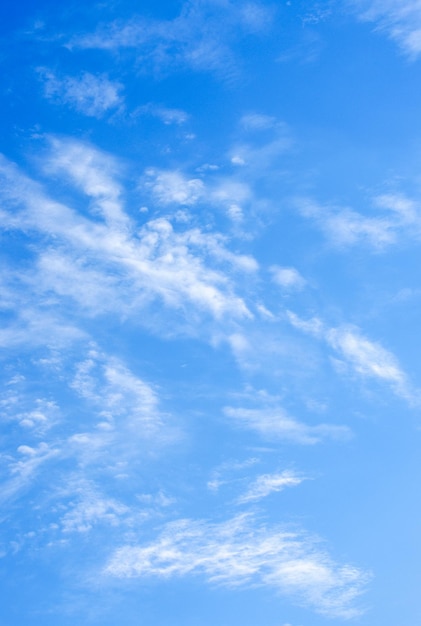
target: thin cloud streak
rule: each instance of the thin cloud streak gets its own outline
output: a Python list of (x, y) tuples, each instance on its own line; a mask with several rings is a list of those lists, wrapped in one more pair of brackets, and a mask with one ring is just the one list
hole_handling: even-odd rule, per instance
[(327, 328), (319, 318), (312, 318), (308, 320), (304, 320), (291, 311), (287, 311), (287, 317), (292, 325), (302, 331), (324, 341), (358, 374), (364, 378), (374, 378), (389, 385), (395, 394), (405, 399), (410, 403), (419, 403), (420, 395), (417, 390), (412, 389), (407, 376), (400, 366), (395, 356), (377, 343), (366, 338), (356, 326), (346, 325), (335, 328)]
[(295, 487), (299, 485), (308, 478), (288, 469), (278, 474), (266, 474), (258, 476), (249, 486), (248, 491), (237, 499), (237, 504), (245, 504), (258, 501), (270, 495), (270, 494), (282, 491), (286, 488)]
[(375, 195), (371, 200), (373, 207), (373, 214), (364, 214), (347, 207), (338, 207), (320, 204), (310, 199), (299, 199), (295, 203), (301, 216), (311, 219), (326, 235), (334, 246), (340, 248), (346, 248), (357, 245), (364, 245), (378, 252), (383, 252), (389, 247), (407, 239), (419, 240), (421, 236), (421, 215), (419, 203), (401, 194), (394, 193)]
[(123, 49), (134, 51), (137, 59), (159, 73), (188, 67), (196, 71), (214, 73), (226, 79), (235, 78), (238, 72), (236, 58), (232, 45), (243, 36), (264, 34), (270, 25), (273, 15), (273, 10), (261, 3), (251, 2), (239, 6), (232, 2), (217, 3), (210, 0), (193, 1), (184, 2), (178, 16), (171, 20), (160, 20), (135, 17), (127, 21), (116, 21), (100, 26), (97, 32), (73, 37), (67, 45), (71, 49), (95, 49), (115, 52)]
[(287, 414), (283, 408), (270, 406), (261, 408), (247, 408), (225, 407), (224, 410), (225, 415), (233, 420), (233, 424), (243, 428), (254, 430), (260, 434), (264, 439), (278, 441), (276, 440), (303, 445), (313, 445), (330, 438), (339, 440), (348, 439), (351, 435), (350, 429), (345, 426), (341, 426), (330, 424), (320, 424), (313, 426), (296, 420)]
[(60, 105), (64, 104), (89, 117), (102, 118), (109, 111), (119, 109), (123, 106), (124, 100), (121, 94), (123, 87), (122, 83), (110, 81), (106, 75), (94, 75), (86, 71), (78, 77), (71, 76), (57, 77), (52, 71), (45, 68), (39, 68), (38, 72), (44, 83), (44, 92), (46, 98)]
[(250, 516), (240, 515), (226, 522), (214, 523), (186, 519), (167, 524), (156, 540), (148, 544), (124, 546), (116, 550), (105, 567), (104, 575), (120, 578), (139, 578), (156, 577), (165, 579), (186, 576), (200, 576), (215, 584), (231, 587), (265, 586), (292, 598), (299, 604), (307, 605), (326, 616), (346, 619), (358, 616), (361, 612), (355, 604), (369, 577), (367, 573), (347, 565), (338, 565), (308, 536), (281, 528), (260, 526)]
[(379, 31), (386, 33), (388, 37), (395, 41), (411, 59), (415, 59), (421, 54), (421, 4), (419, 0), (348, 0), (355, 9), (361, 19), (366, 21), (375, 22)]

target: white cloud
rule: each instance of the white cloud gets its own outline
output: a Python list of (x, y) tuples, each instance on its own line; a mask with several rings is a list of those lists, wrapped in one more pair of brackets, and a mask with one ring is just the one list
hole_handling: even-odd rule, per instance
[(41, 469), (43, 465), (57, 458), (61, 452), (60, 448), (43, 441), (35, 446), (31, 446), (26, 444), (22, 444), (17, 447), (17, 457), (7, 456), (9, 478), (3, 482), (0, 497), (0, 501), (3, 502), (15, 497), (18, 493), (29, 486)]
[(111, 82), (106, 75), (96, 75), (86, 72), (79, 77), (75, 77), (67, 76), (59, 79), (54, 73), (46, 69), (41, 68), (39, 72), (44, 81), (44, 88), (46, 97), (54, 101), (67, 104), (79, 112), (85, 115), (98, 118), (103, 117), (106, 112), (120, 108), (123, 104), (123, 97), (121, 96), (122, 86), (119, 82)]
[(118, 501), (112, 498), (103, 496), (93, 485), (86, 481), (80, 479), (73, 485), (69, 484), (66, 490), (71, 497), (70, 503), (62, 506), (68, 509), (62, 517), (60, 521), (63, 532), (68, 533), (74, 532), (85, 533), (91, 530), (96, 524), (104, 524), (112, 526), (119, 526), (130, 513), (130, 508)]
[(257, 458), (253, 457), (242, 461), (233, 460), (224, 462), (212, 471), (211, 478), (206, 485), (208, 489), (216, 493), (222, 485), (228, 484), (234, 482), (239, 479), (232, 478), (233, 474), (243, 470), (247, 470), (252, 466), (259, 462)]
[(142, 114), (147, 114), (158, 118), (166, 125), (176, 124), (177, 125), (181, 125), (187, 122), (190, 116), (183, 110), (175, 108), (170, 108), (153, 103), (149, 103), (136, 109), (133, 114), (134, 116)]
[(169, 436), (168, 424), (164, 429), (163, 416), (160, 411), (157, 393), (150, 385), (135, 375), (118, 359), (104, 355), (94, 348), (89, 351), (88, 358), (76, 365), (76, 372), (71, 386), (79, 396), (87, 400), (96, 410), (95, 414), (97, 421), (94, 427), (99, 428), (100, 432), (94, 430), (88, 433), (79, 433), (79, 441), (84, 442), (84, 438), (80, 439), (80, 435), (84, 435), (90, 441), (109, 443), (110, 437), (125, 439), (129, 442), (152, 437), (164, 440)]
[(230, 159), (233, 164), (241, 166), (247, 169), (247, 176), (264, 177), (273, 172), (274, 163), (291, 148), (292, 140), (288, 126), (283, 122), (273, 117), (258, 113), (250, 113), (242, 117), (239, 122), (240, 134), (240, 140), (234, 144), (230, 151)]
[[(234, 294), (230, 270), (252, 272), (257, 270), (257, 263), (252, 257), (232, 253), (226, 246), (226, 238), (216, 233), (203, 232), (198, 228), (180, 230), (175, 228), (167, 218), (149, 220), (137, 233), (123, 210), (120, 195), (120, 188), (110, 173), (114, 162), (98, 151), (72, 141), (53, 143), (54, 151), (47, 165), (69, 178), (92, 199), (95, 211), (104, 217), (106, 222), (91, 219), (50, 198), (41, 186), (24, 176), (19, 170), (4, 159), (0, 162), (1, 194), (4, 202), (1, 216), (4, 227), (38, 233), (54, 244), (54, 253), (49, 249), (44, 239), (36, 271), (31, 278), (34, 290), (57, 290), (58, 294), (71, 296), (90, 305), (93, 315), (113, 307), (118, 312), (132, 313), (159, 299), (164, 305), (181, 313), (186, 310), (185, 325), (206, 314), (216, 319), (227, 317), (243, 318), (252, 317), (242, 298)], [(69, 271), (73, 265), (78, 276), (77, 283)]]
[(276, 527), (257, 526), (252, 517), (242, 515), (217, 525), (204, 521), (181, 520), (166, 525), (162, 533), (154, 542), (138, 546), (124, 546), (115, 551), (105, 569), (107, 575), (120, 578), (153, 577), (164, 578), (186, 576), (202, 576), (211, 583), (232, 587), (265, 586), (285, 595), (293, 597), (298, 603), (310, 606), (320, 613), (330, 617), (349, 618), (361, 614), (354, 602), (363, 591), (368, 575), (354, 567), (337, 565), (329, 555), (316, 546), (316, 542), (306, 535)]
[(302, 215), (313, 220), (326, 234), (335, 246), (344, 247), (360, 244), (368, 245), (378, 251), (398, 242), (401, 237), (415, 238), (419, 240), (421, 233), (421, 216), (418, 203), (400, 194), (391, 193), (372, 197), (372, 203), (376, 208), (376, 212), (373, 216), (360, 213), (349, 208), (323, 206), (307, 199), (297, 200), (297, 207)]
[(309, 320), (303, 320), (289, 310), (286, 315), (293, 326), (324, 341), (339, 354), (352, 369), (363, 377), (376, 378), (381, 381), (388, 383), (395, 393), (411, 402), (416, 401), (419, 394), (412, 390), (405, 372), (401, 368), (395, 356), (377, 343), (366, 338), (357, 327), (345, 325), (334, 328), (326, 328), (322, 321), (316, 317)]
[(69, 47), (92, 48), (106, 50), (132, 49), (142, 60), (143, 66), (152, 65), (153, 69), (159, 72), (169, 67), (189, 67), (199, 71), (214, 72), (228, 79), (236, 75), (237, 69), (232, 44), (246, 34), (260, 34), (266, 31), (271, 22), (273, 11), (263, 4), (254, 2), (238, 5), (232, 1), (216, 2), (209, 0), (193, 0), (182, 4), (180, 14), (172, 20), (159, 20), (136, 18), (126, 21), (116, 21), (100, 29), (95, 33), (75, 37), (69, 42)]
[(344, 357), (360, 375), (377, 378), (389, 383), (395, 390), (399, 394), (406, 395), (406, 388), (407, 384), (405, 375), (399, 366), (396, 358), (379, 344), (371, 341), (360, 334), (359, 330), (352, 327), (343, 327), (328, 330), (326, 336), (328, 343)]
[(122, 190), (120, 185), (116, 180), (121, 171), (121, 165), (109, 155), (85, 143), (71, 139), (59, 139), (55, 137), (50, 137), (50, 153), (43, 163), (45, 171), (49, 174), (59, 174), (68, 179), (87, 196), (92, 199), (93, 204), (90, 208), (94, 214), (102, 215), (107, 222), (126, 229), (130, 222), (124, 211), (121, 198)]
[(392, 39), (412, 58), (416, 58), (421, 52), (421, 4), (420, 0), (348, 0), (356, 9), (361, 19), (374, 22), (376, 23), (379, 30), (384, 32)]
[(244, 218), (244, 212), (243, 205), (248, 205), (252, 199), (251, 187), (245, 182), (221, 176), (207, 183), (200, 178), (191, 178), (177, 170), (161, 170), (150, 168), (145, 172), (144, 183), (145, 187), (149, 189), (155, 202), (163, 206), (178, 206), (193, 207), (198, 205), (199, 207), (213, 205), (224, 210), (230, 219), (235, 223), (241, 223)]
[(306, 282), (300, 273), (295, 268), (289, 267), (282, 267), (275, 265), (269, 268), (272, 274), (272, 280), (277, 284), (287, 290), (300, 290), (305, 286)]
[(280, 407), (274, 407), (270, 406), (261, 408), (243, 408), (225, 407), (224, 412), (228, 417), (233, 419), (235, 423), (241, 427), (253, 430), (257, 432), (263, 437), (270, 440), (284, 440), (293, 443), (307, 445), (311, 445), (316, 444), (327, 438), (342, 439), (350, 437), (350, 432), (347, 427), (330, 424), (320, 424), (312, 426), (296, 420), (290, 416)]
[(175, 171), (158, 171), (150, 168), (146, 173), (147, 177), (146, 184), (151, 190), (156, 200), (163, 205), (177, 204), (189, 206), (195, 204), (204, 196), (205, 190), (204, 184), (202, 180), (196, 178), (192, 179), (187, 179), (181, 172)]
[(246, 493), (239, 497), (236, 501), (240, 504), (245, 504), (263, 499), (272, 493), (281, 491), (289, 487), (296, 487), (308, 478), (290, 470), (286, 470), (278, 474), (266, 474), (258, 476), (250, 485)]
[[(53, 523), (65, 533), (88, 532), (95, 528), (127, 526), (156, 513), (150, 506), (148, 511), (136, 496), (137, 488), (143, 488), (148, 460), (180, 441), (180, 430), (171, 416), (163, 411), (157, 389), (134, 373), (120, 360), (102, 353), (94, 345), (84, 359), (74, 362), (78, 347), (74, 345), (68, 356), (64, 350), (60, 359), (42, 359), (32, 362), (29, 358), (25, 368), (29, 383), (24, 378), (10, 385), (0, 398), (0, 410), (11, 426), (4, 432), (4, 451), (0, 456), (3, 478), (0, 502), (20, 497), (27, 510), (28, 519), (34, 530), (46, 533), (45, 526)], [(154, 500), (155, 508), (169, 506), (173, 501), (161, 491)], [(36, 393), (41, 387), (49, 400), (38, 400)]]

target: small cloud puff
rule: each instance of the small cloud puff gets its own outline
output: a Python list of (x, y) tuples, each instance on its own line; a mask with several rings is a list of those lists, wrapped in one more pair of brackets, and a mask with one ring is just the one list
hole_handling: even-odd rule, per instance
[(272, 276), (272, 280), (277, 284), (286, 290), (301, 290), (305, 286), (306, 282), (300, 273), (295, 268), (289, 267), (282, 267), (275, 265), (270, 268)]

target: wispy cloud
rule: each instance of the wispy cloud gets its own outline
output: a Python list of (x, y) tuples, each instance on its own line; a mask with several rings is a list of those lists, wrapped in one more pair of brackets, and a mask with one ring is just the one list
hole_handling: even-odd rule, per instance
[(340, 247), (346, 247), (360, 244), (369, 246), (377, 251), (381, 251), (391, 245), (399, 242), (402, 237), (419, 239), (421, 234), (421, 223), (420, 204), (400, 194), (390, 193), (372, 197), (373, 213), (364, 214), (349, 208), (322, 205), (308, 199), (301, 199), (296, 202), (298, 209), (303, 216), (312, 219), (326, 234), (334, 245)]
[(276, 406), (265, 406), (261, 408), (225, 407), (224, 412), (238, 426), (256, 431), (264, 438), (270, 440), (283, 440), (292, 443), (306, 445), (314, 445), (328, 438), (339, 439), (347, 439), (350, 435), (350, 431), (347, 427), (328, 424), (309, 425), (297, 420), (290, 416), (282, 407)]
[(175, 108), (171, 108), (153, 103), (149, 103), (139, 107), (131, 114), (135, 117), (139, 115), (150, 115), (158, 118), (166, 125), (173, 125), (171, 124), (181, 125), (187, 122), (189, 118), (189, 114), (183, 110)]
[(115, 110), (122, 107), (124, 101), (121, 93), (123, 88), (121, 83), (112, 81), (105, 75), (96, 75), (86, 72), (82, 74), (78, 77), (66, 76), (59, 78), (51, 71), (45, 68), (40, 68), (38, 71), (44, 83), (44, 91), (47, 98), (61, 105), (65, 104), (85, 115), (92, 117), (101, 118), (109, 111)]
[(309, 320), (303, 320), (289, 310), (288, 317), (293, 326), (305, 332), (323, 340), (342, 358), (347, 365), (364, 378), (374, 378), (389, 385), (396, 394), (412, 402), (417, 399), (418, 394), (415, 390), (411, 390), (411, 386), (405, 373), (401, 368), (395, 356), (384, 348), (377, 342), (373, 342), (362, 334), (358, 327), (347, 325), (334, 328), (327, 328), (319, 318), (313, 318)]
[(89, 532), (95, 525), (100, 524), (115, 526), (119, 526), (130, 514), (130, 508), (124, 504), (113, 498), (107, 497), (100, 493), (97, 488), (88, 481), (79, 479), (74, 485), (71, 479), (65, 491), (60, 494), (70, 496), (70, 501), (67, 505), (62, 504), (62, 509), (67, 509), (60, 519), (60, 523), (63, 533), (69, 533), (75, 532), (84, 533)]
[[(25, 506), (27, 521), (33, 533), (41, 533), (47, 540), (74, 533), (88, 533), (95, 529), (100, 533), (107, 527), (127, 527), (157, 514), (159, 507), (168, 506), (174, 501), (162, 493), (150, 503), (135, 497), (143, 488), (148, 460), (180, 441), (181, 432), (170, 415), (163, 410), (158, 389), (129, 369), (121, 360), (103, 353), (93, 345), (84, 358), (73, 362), (82, 347), (73, 344), (70, 357), (59, 353), (56, 358), (39, 359), (36, 363), (28, 360), (25, 371), (30, 379), (30, 386), (24, 376), (14, 376), (0, 398), (0, 409), (9, 426), (3, 437), (3, 451), (0, 455), (2, 477), (1, 503), (15, 502), (18, 513)], [(37, 397), (41, 386), (49, 400)]]
[(230, 157), (233, 165), (244, 167), (247, 171), (248, 175), (254, 178), (265, 177), (273, 173), (274, 164), (291, 149), (293, 143), (290, 130), (286, 123), (274, 117), (254, 112), (242, 116), (239, 121), (240, 139), (234, 144), (230, 151)]
[[(135, 375), (120, 361), (114, 357), (107, 357), (94, 348), (89, 351), (88, 358), (77, 364), (75, 374), (71, 386), (79, 396), (87, 400), (91, 406), (96, 407), (96, 413), (98, 420), (97, 426), (104, 435), (106, 444), (112, 432), (114, 437), (125, 439), (129, 442), (134, 439), (155, 436), (163, 429), (163, 420), (159, 410), (159, 405), (157, 393), (151, 386)], [(98, 433), (92, 433), (92, 437), (98, 437)]]
[(316, 541), (306, 535), (276, 527), (259, 526), (253, 518), (243, 515), (221, 523), (212, 523), (205, 521), (182, 520), (168, 524), (155, 542), (137, 546), (124, 546), (116, 550), (105, 568), (105, 574), (119, 578), (201, 576), (212, 583), (231, 587), (264, 586), (295, 599), (300, 604), (308, 605), (328, 617), (349, 618), (359, 615), (361, 611), (355, 605), (356, 600), (363, 591), (368, 578), (367, 574), (353, 566), (336, 564), (327, 553), (317, 546)]
[(308, 478), (291, 470), (287, 470), (276, 474), (264, 474), (257, 477), (249, 486), (248, 491), (237, 499), (238, 504), (246, 504), (258, 501), (268, 496), (272, 493), (280, 492), (286, 488), (300, 485), (303, 481), (308, 479)]
[(347, 0), (357, 10), (360, 18), (367, 21), (371, 21), (376, 23), (379, 30), (384, 32), (400, 46), (409, 57), (414, 58), (418, 57), (421, 52), (421, 9), (419, 0)]
[(154, 169), (147, 169), (146, 174), (145, 184), (151, 191), (158, 202), (164, 205), (173, 205), (190, 206), (195, 204), (205, 196), (205, 186), (202, 180), (198, 178), (188, 178), (179, 171), (158, 171)]
[(214, 493), (218, 492), (221, 486), (240, 480), (236, 478), (233, 478), (233, 475), (243, 470), (247, 470), (259, 462), (255, 456), (244, 461), (233, 460), (224, 462), (212, 471), (211, 477), (207, 484), (208, 489)]
[(117, 181), (120, 169), (112, 158), (85, 144), (69, 140), (52, 139), (51, 156), (44, 161), (45, 171), (58, 173), (65, 180), (69, 180), (86, 195), (88, 208), (94, 219), (52, 199), (41, 185), (28, 178), (4, 158), (0, 164), (0, 175), (3, 183), (1, 193), (4, 203), (1, 215), (4, 228), (28, 231), (46, 238), (38, 253), (36, 268), (29, 280), (34, 290), (69, 297), (94, 314), (113, 309), (121, 313), (144, 308), (158, 299), (167, 307), (181, 312), (188, 306), (189, 321), (193, 321), (193, 316), (209, 315), (216, 320), (226, 317), (250, 318), (251, 314), (243, 299), (235, 293), (231, 275), (233, 270), (241, 272), (255, 272), (258, 264), (252, 257), (231, 252), (226, 245), (227, 239), (219, 234), (172, 224), (169, 218), (152, 219), (139, 229), (134, 226), (124, 210), (120, 185)]
[(262, 3), (250, 2), (240, 5), (230, 1), (224, 2), (215, 2), (211, 0), (195, 0), (183, 3), (180, 14), (172, 20), (160, 20), (136, 18), (126, 21), (117, 21), (101, 26), (95, 33), (74, 37), (69, 43), (70, 48), (91, 48), (114, 51), (121, 49), (133, 50), (144, 67), (147, 63), (160, 72), (169, 68), (189, 67), (199, 71), (214, 72), (226, 77), (232, 77), (236, 72), (235, 56), (232, 49), (233, 43), (245, 34), (259, 34), (266, 31), (272, 19), (273, 11)]
[(38, 475), (46, 465), (60, 456), (60, 448), (54, 445), (43, 441), (34, 445), (22, 444), (18, 446), (15, 455), (8, 454), (6, 458), (1, 459), (6, 467), (6, 472), (3, 473), (8, 477), (3, 481), (0, 498), (0, 502), (5, 502), (15, 497), (25, 489), (29, 489), (32, 484), (38, 477)]
[(145, 173), (143, 181), (145, 188), (150, 190), (153, 200), (160, 205), (173, 208), (180, 207), (207, 207), (211, 205), (222, 211), (234, 222), (242, 222), (249, 206), (254, 198), (249, 184), (236, 176), (228, 176), (221, 174), (206, 180), (202, 170), (202, 177), (191, 177), (179, 170), (161, 170), (150, 168)]
[(122, 199), (123, 191), (117, 179), (121, 173), (121, 167), (117, 160), (110, 155), (99, 150), (88, 144), (72, 139), (49, 137), (50, 151), (44, 159), (42, 166), (48, 175), (57, 174), (74, 184), (76, 188), (86, 195), (91, 201), (90, 209), (93, 214), (102, 216), (105, 221), (115, 226), (128, 227), (130, 220), (124, 211)]

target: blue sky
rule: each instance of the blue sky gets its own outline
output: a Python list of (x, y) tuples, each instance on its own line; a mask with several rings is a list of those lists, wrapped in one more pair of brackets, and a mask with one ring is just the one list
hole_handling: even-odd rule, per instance
[(421, 230), (420, 123), (421, 4), (416, 0), (354, 0), (266, 2), (226, 0), (122, 1), (93, 3), (9, 2), (1, 7), (2, 143), (0, 160), (2, 392), (0, 581), (2, 592), (0, 625), (253, 626), (314, 626), (348, 623), (364, 626), (417, 626), (421, 618), (419, 599), (420, 511), (418, 501), (421, 387), (419, 315), (421, 304), (419, 274)]

